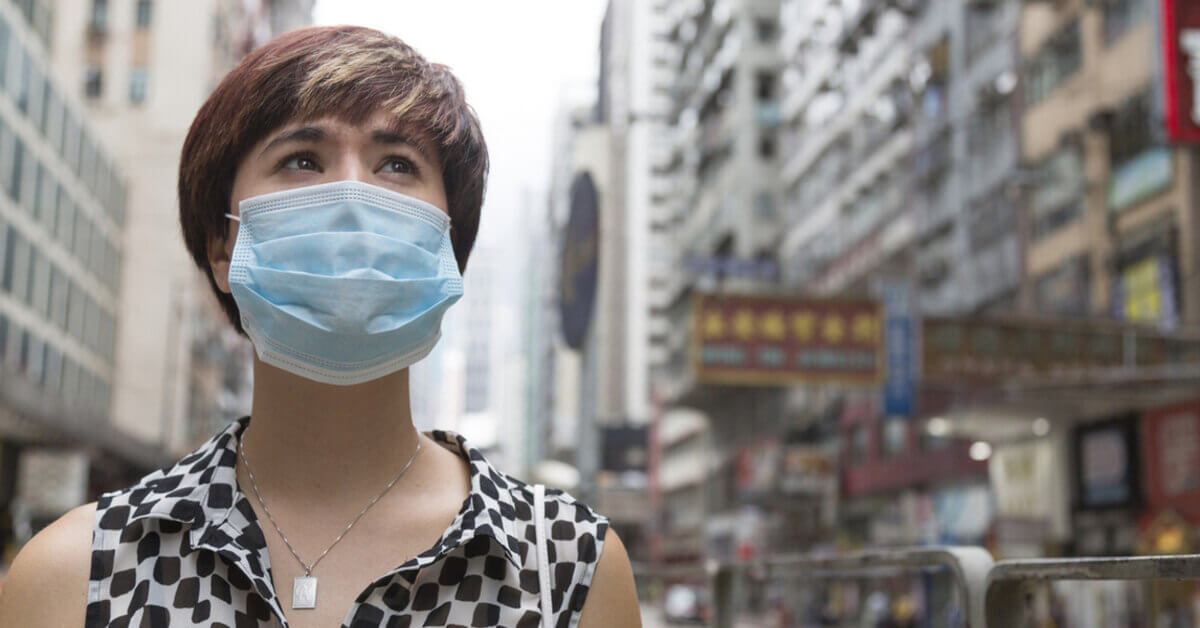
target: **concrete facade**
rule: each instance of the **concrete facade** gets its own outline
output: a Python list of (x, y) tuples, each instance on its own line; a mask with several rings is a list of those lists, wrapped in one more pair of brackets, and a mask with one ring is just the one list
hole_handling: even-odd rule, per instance
[[(1160, 27), (1154, 3), (1145, 3), (1115, 26), (1102, 7), (1090, 7), (1082, 2), (1068, 2), (1058, 8), (1040, 3), (1023, 8), (1020, 49), (1025, 64), (1048, 54), (1056, 38), (1077, 29), (1078, 61), (1076, 69), (1053, 85), (1043, 99), (1029, 106), (1021, 122), (1022, 158), (1031, 170), (1053, 158), (1065, 146), (1077, 154), (1083, 178), (1072, 186), (1080, 210), (1061, 219), (1061, 226), (1031, 241), (1026, 261), (1031, 290), (1036, 294), (1038, 282), (1049, 283), (1076, 259), (1085, 270), (1060, 281), (1073, 283), (1084, 297), (1078, 313), (1120, 318), (1120, 296), (1115, 294), (1123, 270), (1149, 255), (1165, 255), (1174, 267), (1176, 291), (1168, 296), (1177, 312), (1176, 326), (1200, 325), (1200, 297), (1195, 280), (1198, 263), (1196, 235), (1199, 205), (1195, 180), (1196, 150), (1188, 145), (1167, 146), (1157, 113), (1163, 109)], [(1120, 180), (1130, 172), (1121, 170), (1139, 156), (1155, 150), (1163, 151), (1162, 170), (1153, 172), (1156, 190), (1126, 203), (1120, 196)], [(1113, 144), (1124, 137), (1140, 144), (1124, 154)], [(1143, 122), (1130, 132), (1120, 125), (1122, 117)], [(1028, 210), (1033, 221), (1042, 210), (1033, 199)], [(1171, 327), (1170, 320), (1133, 321)], [(1039, 308), (1035, 294), (1032, 309), (1045, 311), (1052, 303)], [(1141, 99), (1145, 110), (1130, 110)], [(1041, 184), (1050, 189), (1056, 182), (1052, 180)]]
[(125, 483), (168, 459), (162, 449), (125, 429), (112, 414), (114, 388), (118, 387), (116, 345), (124, 265), (129, 179), (69, 86), (52, 68), (47, 47), (52, 23), (45, 3), (0, 3), (0, 514), (0, 549), (10, 555), (32, 532), (78, 503), (94, 498), (92, 486)]
[(653, 444), (656, 463), (653, 494), (660, 516), (653, 535), (654, 559), (666, 563), (696, 560), (712, 555), (730, 558), (736, 535), (758, 533), (744, 525), (743, 508), (729, 489), (739, 446), (776, 430), (781, 419), (777, 390), (740, 391), (706, 387), (694, 381), (688, 367), (692, 294), (699, 292), (777, 291), (777, 273), (754, 277), (704, 271), (708, 261), (755, 261), (777, 268), (782, 216), (778, 181), (780, 157), (780, 5), (778, 1), (689, 2), (681, 0), (662, 4), (663, 37), (656, 54), (666, 102), (664, 123), (654, 150), (654, 264), (661, 274), (653, 285), (651, 307), (660, 314), (653, 336), (659, 352), (651, 383), (656, 404)]
[[(225, 378), (193, 377), (193, 368), (219, 372), (233, 370), (248, 356), (234, 337), (222, 340), (229, 352), (198, 350), (196, 343), (208, 345), (223, 326), (223, 315), (211, 305), (210, 287), (196, 272), (180, 237), (175, 183), (180, 149), (193, 117), (216, 83), (243, 55), (277, 34), (275, 27), (290, 27), (310, 22), (312, 2), (239, 2), (216, 0), (183, 3), (139, 0), (54, 0), (53, 61), (55, 69), (88, 107), (88, 114), (124, 169), (138, 174), (131, 179), (123, 283), (127, 287), (122, 300), (113, 409), (114, 422), (142, 440), (158, 443), (176, 453), (187, 451), (194, 442), (208, 437), (217, 426), (247, 409), (203, 401), (222, 395), (246, 399), (247, 378)], [(197, 330), (210, 330), (197, 338)]]

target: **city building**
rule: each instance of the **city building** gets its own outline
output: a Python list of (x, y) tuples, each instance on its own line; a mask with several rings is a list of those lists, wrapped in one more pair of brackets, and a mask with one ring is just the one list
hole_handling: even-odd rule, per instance
[(198, 275), (179, 237), (175, 181), (182, 142), (197, 110), (215, 85), (242, 56), (284, 30), (310, 23), (313, 0), (259, 1), (210, 0), (183, 3), (146, 0), (55, 0), (51, 47), (54, 70), (77, 98), (87, 104), (87, 115), (123, 170), (137, 175), (129, 180), (122, 284), (133, 288), (124, 292), (120, 305), (112, 415), (115, 423), (130, 434), (179, 454), (210, 435), (221, 425), (248, 410), (248, 348), (222, 320), (224, 315), (213, 305), (207, 280)]
[(127, 256), (128, 201), (131, 184), (125, 170), (75, 94), (74, 86), (54, 70), (47, 46), (52, 27), (49, 8), (42, 2), (0, 2), (0, 188), (0, 336), (0, 541), (8, 550), (28, 538), (31, 532), (71, 507), (95, 496), (96, 487), (127, 482), (168, 459), (160, 445), (125, 428), (112, 411), (117, 378), (117, 340)]
[[(1032, 176), (1026, 207), (1029, 243), (1025, 255), (1029, 310), (1040, 315), (1111, 320), (1191, 337), (1200, 321), (1197, 234), (1200, 206), (1196, 185), (1197, 157), (1194, 141), (1173, 135), (1167, 120), (1195, 116), (1181, 98), (1190, 93), (1170, 75), (1187, 62), (1183, 30), (1167, 31), (1167, 26), (1185, 18), (1184, 4), (1124, 0), (1096, 5), (1084, 2), (1032, 3), (1022, 8), (1019, 47), (1023, 68), (1024, 113), (1020, 121), (1021, 159)], [(1071, 550), (1083, 555), (1137, 552), (1141, 523), (1163, 511), (1142, 508), (1141, 487), (1131, 479), (1124, 499), (1093, 499), (1091, 473), (1086, 463), (1093, 443), (1106, 439), (1130, 453), (1131, 477), (1150, 473), (1158, 461), (1137, 452), (1162, 445), (1142, 441), (1144, 415), (1155, 408), (1195, 398), (1196, 377), (1183, 368), (1169, 381), (1155, 376), (1156, 367), (1140, 362), (1106, 385), (1063, 386), (1053, 392), (1058, 399), (1088, 397), (1088, 402), (1051, 410), (1055, 428), (1068, 434), (1060, 450), (1075, 448), (1081, 462), (1062, 479), (1072, 497)], [(1169, 360), (1188, 361), (1183, 355)]]
[(1127, 0), (1093, 7), (1081, 2), (1031, 4), (1022, 11), (1021, 56), (1027, 69), (1023, 88), (1027, 109), (1021, 121), (1022, 159), (1036, 176), (1028, 204), (1030, 239), (1026, 257), (1033, 311), (1068, 316), (1102, 316), (1169, 329), (1200, 324), (1200, 295), (1195, 281), (1197, 260), (1195, 228), (1198, 202), (1192, 182), (1196, 156), (1193, 146), (1169, 140), (1163, 117), (1167, 108), (1161, 45), (1164, 37), (1155, 3)]
[(564, 343), (560, 316), (561, 239), (570, 214), (570, 187), (576, 170), (575, 147), (580, 134), (595, 123), (596, 86), (589, 84), (564, 88), (551, 132), (553, 169), (541, 218), (532, 217), (528, 222), (532, 231), (526, 261), (529, 280), (525, 304), (528, 327), (525, 350), (528, 371), (525, 407), (526, 468), (531, 470), (542, 461), (550, 460), (574, 467), (577, 439), (579, 384), (578, 354)]
[(666, 95), (665, 114), (653, 152), (653, 223), (651, 290), (653, 364), (651, 388), (656, 418), (651, 458), (655, 461), (654, 492), (660, 516), (652, 543), (661, 562), (686, 562), (701, 557), (726, 558), (749, 556), (771, 547), (791, 547), (786, 537), (797, 527), (785, 523), (786, 500), (771, 500), (756, 481), (765, 478), (742, 467), (764, 439), (776, 439), (789, 428), (783, 388), (712, 386), (698, 381), (690, 370), (691, 314), (695, 295), (707, 293), (779, 291), (777, 251), (782, 237), (778, 171), (782, 149), (778, 137), (781, 95), (780, 2), (758, 0), (680, 1), (664, 2), (660, 12), (663, 37), (651, 53), (661, 91)]

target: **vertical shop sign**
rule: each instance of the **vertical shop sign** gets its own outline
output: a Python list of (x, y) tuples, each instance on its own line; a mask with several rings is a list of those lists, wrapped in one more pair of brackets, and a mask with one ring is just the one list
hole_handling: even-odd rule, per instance
[(1200, 400), (1159, 409), (1144, 414), (1142, 425), (1143, 449), (1147, 460), (1146, 473), (1147, 502), (1157, 509), (1174, 509), (1190, 513), (1200, 512)]
[(1162, 0), (1163, 52), (1164, 56), (1166, 120), (1168, 135), (1171, 141), (1183, 143), (1200, 143), (1200, 4), (1192, 0)]
[(887, 370), (883, 390), (883, 408), (885, 415), (909, 417), (914, 413), (913, 403), (916, 378), (915, 341), (915, 324), (912, 311), (911, 292), (907, 283), (889, 282), (882, 285), (881, 290), (884, 310), (885, 326), (884, 336)]

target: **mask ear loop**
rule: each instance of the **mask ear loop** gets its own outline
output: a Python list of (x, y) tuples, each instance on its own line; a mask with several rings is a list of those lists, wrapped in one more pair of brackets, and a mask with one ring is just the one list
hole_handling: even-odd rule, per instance
[(240, 218), (229, 213), (225, 213), (224, 216), (232, 220), (236, 221), (240, 223)]

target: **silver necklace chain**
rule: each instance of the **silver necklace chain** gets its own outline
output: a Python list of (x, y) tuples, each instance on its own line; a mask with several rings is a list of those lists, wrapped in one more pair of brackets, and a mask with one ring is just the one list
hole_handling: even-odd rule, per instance
[(304, 567), (306, 576), (310, 576), (312, 571), (316, 566), (366, 513), (375, 504), (391, 489), (410, 467), (421, 449), (420, 433), (418, 433), (416, 448), (407, 463), (379, 494), (374, 497), (350, 522), (337, 538), (310, 564), (304, 562), (291, 544), (274, 519), (260, 493), (253, 473), (244, 453), (244, 438), (239, 439), (239, 454), (246, 469), (256, 498), (271, 523), (285, 544), (299, 563)]

